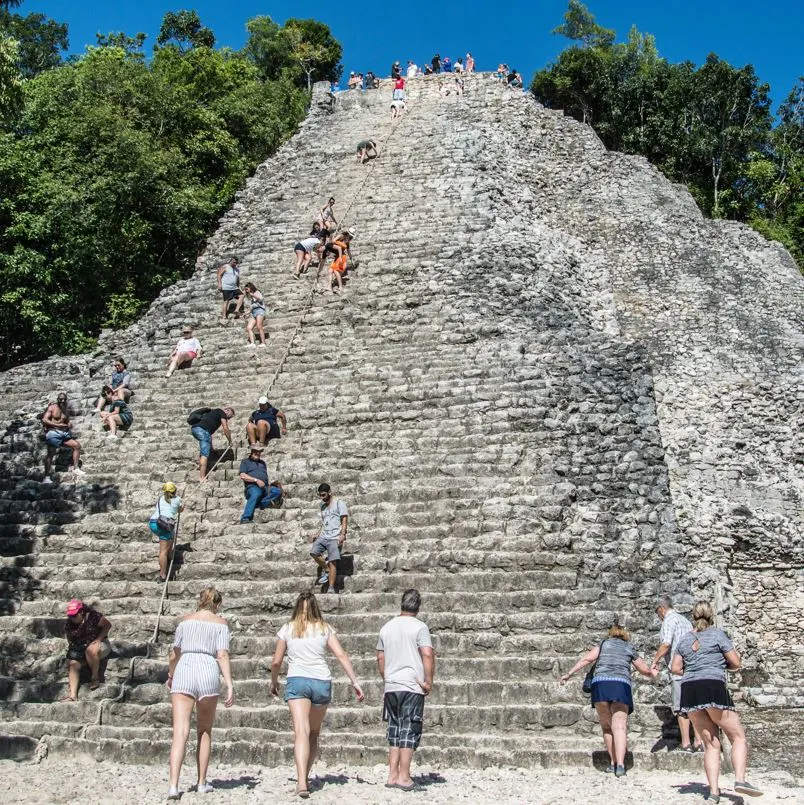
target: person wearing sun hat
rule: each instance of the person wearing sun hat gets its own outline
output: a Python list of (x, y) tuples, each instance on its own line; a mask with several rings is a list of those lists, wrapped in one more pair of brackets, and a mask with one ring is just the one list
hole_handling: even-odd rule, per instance
[(245, 483), (244, 491), (246, 502), (239, 524), (251, 523), (256, 509), (277, 508), (282, 504), (282, 486), (278, 481), (270, 482), (266, 463), (262, 460), (263, 444), (257, 442), (251, 444), (249, 456), (243, 459), (239, 467), (239, 477)]
[(184, 505), (177, 493), (176, 483), (169, 481), (163, 484), (160, 495), (157, 500), (156, 506), (149, 520), (149, 528), (159, 539), (159, 576), (156, 580), (161, 583), (166, 581), (172, 543), (179, 514), (184, 510)]
[(191, 364), (196, 359), (201, 357), (202, 349), (200, 342), (193, 334), (192, 328), (188, 326), (183, 327), (181, 337), (170, 355), (166, 378), (171, 377), (175, 370), (185, 364)]
[(108, 656), (112, 649), (106, 638), (112, 626), (109, 620), (98, 611), (87, 606), (80, 599), (71, 599), (67, 605), (66, 612), (65, 636), (68, 642), (67, 654), (69, 693), (61, 701), (77, 701), (82, 665), (87, 664), (91, 673), (90, 691), (97, 689), (101, 683), (101, 664)]

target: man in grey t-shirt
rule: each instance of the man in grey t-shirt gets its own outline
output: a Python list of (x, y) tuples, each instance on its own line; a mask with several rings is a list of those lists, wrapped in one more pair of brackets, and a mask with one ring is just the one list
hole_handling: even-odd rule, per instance
[[(679, 642), (684, 635), (692, 630), (692, 626), (689, 620), (673, 608), (670, 596), (665, 595), (660, 597), (655, 611), (661, 621), (661, 627), (659, 636), (660, 644), (653, 658), (652, 669), (659, 670), (659, 663), (665, 656), (669, 668), (677, 651)], [(671, 697), (673, 714), (677, 717), (681, 740), (681, 750), (687, 752), (703, 751), (703, 745), (701, 737), (695, 732), (695, 741), (691, 744), (690, 735), (691, 724), (688, 717), (680, 711), (681, 689), (681, 678), (671, 673)]]
[(380, 631), (377, 647), (377, 661), (380, 674), (384, 681), (384, 706), (383, 719), (388, 722), (387, 735), (389, 746), (389, 775), (386, 787), (409, 791), (415, 788), (410, 772), (413, 754), (421, 739), (425, 698), (432, 689), (435, 661), (429, 629), (425, 623), (417, 618), (422, 598), (416, 589), (408, 589), (402, 595), (401, 614), (385, 624)]

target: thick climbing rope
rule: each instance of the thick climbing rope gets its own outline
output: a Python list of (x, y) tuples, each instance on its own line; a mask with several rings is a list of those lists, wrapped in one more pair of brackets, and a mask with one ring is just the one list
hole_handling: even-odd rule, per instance
[[(312, 309), (323, 266), (323, 260), (319, 259), (314, 282), (312, 283), (302, 307), (302, 311), (264, 394), (269, 397), (284, 367), (291, 350), (303, 328), (307, 316)], [(348, 217), (358, 198), (369, 180), (373, 175), (375, 164), (380, 155), (385, 153), (386, 146), (405, 115), (392, 118), (388, 131), (377, 149), (377, 157), (368, 161), (364, 174), (339, 221), (339, 227), (343, 228)], [(169, 583), (162, 584), (162, 590), (153, 633), (148, 644), (156, 644)], [(179, 514), (171, 543), (170, 560), (167, 576), (169, 580), (174, 568), (175, 549), (179, 531), (181, 515)], [(217, 459), (207, 473), (207, 478), (225, 458), (230, 451), (226, 450)], [(242, 444), (242, 438), (246, 430), (246, 425), (238, 431), (238, 446)], [(181, 496), (184, 504), (193, 497), (193, 490), (186, 496)], [(133, 675), (133, 657), (131, 672)]]

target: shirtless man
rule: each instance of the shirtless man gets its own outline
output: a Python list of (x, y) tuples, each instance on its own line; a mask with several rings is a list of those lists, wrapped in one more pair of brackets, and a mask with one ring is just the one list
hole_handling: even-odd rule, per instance
[(52, 475), (53, 459), (59, 448), (66, 447), (72, 449), (72, 464), (70, 469), (76, 476), (82, 476), (86, 474), (79, 466), (81, 448), (80, 444), (71, 433), (67, 401), (67, 396), (64, 392), (60, 392), (57, 397), (57, 402), (49, 405), (42, 416), (41, 421), (45, 431), (45, 437), (47, 444), (47, 450), (44, 463), (45, 476), (42, 483), (52, 484)]

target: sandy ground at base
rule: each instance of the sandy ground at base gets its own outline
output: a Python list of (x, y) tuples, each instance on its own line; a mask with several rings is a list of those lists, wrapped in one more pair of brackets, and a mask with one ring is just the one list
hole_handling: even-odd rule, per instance
[[(372, 805), (376, 803), (488, 803), (495, 805), (534, 803), (541, 805), (600, 804), (703, 805), (707, 790), (703, 770), (698, 774), (632, 769), (626, 778), (618, 779), (591, 769), (560, 768), (539, 770), (503, 769), (414, 769), (414, 779), (421, 785), (417, 791), (408, 793), (384, 788), (386, 767), (321, 766), (314, 770), (309, 803), (348, 805)], [(56, 803), (138, 805), (165, 802), (167, 789), (167, 762), (162, 766), (140, 766), (82, 760), (47, 759), (39, 764), (0, 761), (0, 800), (4, 803)], [(181, 780), (184, 805), (242, 805), (246, 803), (302, 802), (294, 796), (295, 782), (292, 768), (226, 767), (211, 764), (209, 780), (217, 790), (204, 795), (193, 792), (194, 768), (185, 764)], [(795, 787), (795, 781), (783, 772), (751, 772), (749, 779), (764, 789), (762, 798), (746, 798), (746, 802), (804, 804), (804, 789)], [(721, 782), (724, 805), (736, 805), (745, 801), (731, 789), (733, 776), (724, 774)]]

